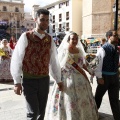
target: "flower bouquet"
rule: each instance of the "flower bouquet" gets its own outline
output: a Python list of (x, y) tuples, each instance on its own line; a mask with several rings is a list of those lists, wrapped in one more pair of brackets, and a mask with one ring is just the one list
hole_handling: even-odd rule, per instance
[(6, 56), (6, 54), (3, 50), (3, 49), (0, 48), (0, 56)]
[(88, 54), (87, 56), (86, 54), (86, 59), (87, 67), (88, 71), (91, 73), (91, 77), (90, 80), (92, 84), (93, 82), (94, 72), (99, 63), (99, 59), (96, 55), (92, 54)]

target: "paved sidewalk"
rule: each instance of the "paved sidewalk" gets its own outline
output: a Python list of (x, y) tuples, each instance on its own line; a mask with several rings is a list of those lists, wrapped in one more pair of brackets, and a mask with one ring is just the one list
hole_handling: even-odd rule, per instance
[[(0, 120), (26, 120), (26, 110), (25, 103), (23, 95), (19, 96), (14, 94), (13, 87), (13, 83), (8, 84), (4, 84), (0, 83)], [(100, 109), (99, 110), (100, 116), (100, 120), (114, 120), (112, 114), (111, 109), (110, 107), (108, 98), (107, 93), (106, 93), (103, 99), (103, 101)], [(96, 80), (94, 80), (94, 83), (92, 85), (93, 95), (95, 92), (96, 84)], [(53, 84), (50, 84), (50, 89), (51, 89)]]

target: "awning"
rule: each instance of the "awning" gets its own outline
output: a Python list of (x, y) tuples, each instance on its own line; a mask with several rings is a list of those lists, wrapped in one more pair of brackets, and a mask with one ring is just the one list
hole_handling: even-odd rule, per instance
[(91, 43), (99, 42), (100, 40), (100, 38), (95, 38), (97, 39), (86, 39), (86, 41), (88, 44)]
[(93, 43), (95, 39), (86, 39), (86, 41), (89, 45), (89, 43)]
[(96, 42), (100, 42), (100, 38), (98, 38), (94, 40), (94, 44)]

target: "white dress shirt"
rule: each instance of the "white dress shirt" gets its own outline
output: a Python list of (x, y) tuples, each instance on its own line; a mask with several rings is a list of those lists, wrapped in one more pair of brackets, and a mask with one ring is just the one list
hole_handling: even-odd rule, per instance
[[(98, 57), (99, 61), (99, 63), (96, 69), (95, 70), (95, 76), (98, 78), (102, 78), (102, 69), (103, 63), (103, 59), (105, 56), (105, 51), (102, 47), (100, 48), (99, 49), (96, 55)], [(115, 46), (114, 45), (109, 43), (110, 44), (115, 50)]]
[[(28, 39), (27, 41), (26, 33), (23, 33), (20, 37), (17, 43), (17, 45), (16, 45), (12, 56), (10, 69), (14, 82), (14, 84), (20, 83), (22, 82), (21, 75), (23, 75), (22, 67), (22, 63), (24, 58), (25, 52), (25, 50), (28, 44)], [(51, 44), (50, 57), (49, 70), (49, 74), (55, 79), (57, 83), (61, 82), (61, 69), (58, 61), (57, 52), (55, 44), (53, 40), (51, 40)], [(38, 37), (42, 39), (45, 35), (46, 34), (41, 34), (36, 31), (34, 31), (34, 34), (38, 36)]]

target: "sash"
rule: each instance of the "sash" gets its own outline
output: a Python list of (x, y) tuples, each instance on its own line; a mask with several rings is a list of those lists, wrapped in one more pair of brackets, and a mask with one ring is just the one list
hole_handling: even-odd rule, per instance
[(89, 81), (89, 80), (85, 72), (83, 72), (85, 71), (81, 69), (76, 62), (72, 59), (70, 55), (68, 55), (68, 59), (69, 58), (67, 62), (71, 65), (80, 73)]

